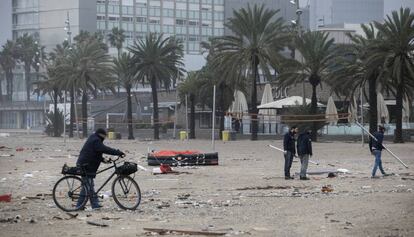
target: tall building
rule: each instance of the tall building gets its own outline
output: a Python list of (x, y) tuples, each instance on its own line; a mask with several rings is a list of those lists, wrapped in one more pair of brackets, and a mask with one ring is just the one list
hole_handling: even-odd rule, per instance
[(410, 0), (309, 0), (306, 2), (301, 2), (309, 8), (310, 15), (309, 19), (311, 31), (322, 27), (339, 24), (360, 24), (375, 21), (382, 22), (385, 16), (395, 10), (397, 10), (401, 7), (409, 7), (414, 10), (414, 1)]
[(126, 46), (131, 45), (135, 39), (142, 39), (149, 33), (163, 33), (166, 37), (174, 35), (184, 43), (184, 49), (186, 54), (200, 54), (201, 50), (200, 46), (200, 42), (205, 41), (214, 36), (222, 36), (224, 33), (224, 0), (97, 0), (97, 29), (106, 35), (110, 32), (113, 27), (121, 28), (125, 31), (126, 39)]
[[(288, 0), (225, 0), (225, 12), (224, 16), (226, 20), (227, 19), (233, 16), (233, 11), (236, 10), (236, 11), (249, 5), (252, 7), (256, 4), (260, 6), (260, 5), (264, 5), (266, 9), (280, 10), (275, 17), (282, 17), (286, 22), (290, 22), (292, 20), (296, 19), (296, 6)], [(232, 32), (226, 28), (224, 33), (228, 35)]]

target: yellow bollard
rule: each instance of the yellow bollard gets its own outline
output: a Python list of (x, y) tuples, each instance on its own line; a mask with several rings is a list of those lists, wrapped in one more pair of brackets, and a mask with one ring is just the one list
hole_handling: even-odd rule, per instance
[(110, 140), (114, 140), (115, 138), (115, 132), (108, 132), (108, 139)]
[(180, 140), (185, 140), (187, 138), (187, 134), (186, 131), (180, 131)]
[(222, 133), (222, 140), (225, 141), (229, 141), (230, 133), (231, 132), (227, 130), (223, 130)]

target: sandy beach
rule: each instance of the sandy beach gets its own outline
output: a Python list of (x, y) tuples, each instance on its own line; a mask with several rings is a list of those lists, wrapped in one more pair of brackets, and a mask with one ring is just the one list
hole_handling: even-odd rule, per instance
[[(232, 236), (414, 236), (414, 143), (387, 144), (410, 168), (406, 169), (388, 154), (383, 152), (383, 164), (386, 172), (396, 175), (374, 179), (370, 178), (374, 159), (368, 151), (368, 146), (357, 143), (332, 142), (314, 143), (314, 160), (320, 162), (319, 167), (310, 163), (308, 171), (347, 169), (350, 173), (340, 174), (334, 178), (327, 178), (327, 174), (310, 175), (310, 181), (299, 181), (297, 173), (294, 180), (285, 180), (283, 176), (283, 154), (268, 147), (268, 143), (282, 148), (282, 141), (247, 141), (216, 142), (215, 150), (219, 153), (219, 166), (178, 167), (174, 170), (189, 172), (181, 175), (154, 175), (149, 171), (139, 170), (134, 177), (142, 191), (142, 202), (136, 211), (123, 211), (118, 208), (112, 198), (102, 199), (103, 209), (96, 211), (79, 211), (77, 218), (72, 218), (56, 207), (50, 195), (54, 184), (61, 176), (62, 164), (74, 165), (84, 140), (69, 139), (65, 146), (62, 138), (51, 138), (41, 135), (11, 134), (10, 137), (0, 137), (0, 145), (11, 149), (0, 149), (0, 195), (12, 193), (12, 202), (0, 202), (0, 236), (145, 236), (154, 235), (143, 228), (160, 228), (220, 232)], [(207, 140), (181, 141), (172, 140), (146, 141), (111, 140), (104, 143), (127, 152), (126, 158), (152, 170), (146, 163), (147, 150), (178, 149), (188, 149), (212, 152), (211, 142)], [(107, 224), (109, 227), (98, 227), (87, 224), (87, 220)], [(320, 188), (330, 184), (334, 191), (324, 194)], [(293, 162), (292, 173), (299, 172), (300, 162)], [(98, 185), (109, 175), (104, 173), (95, 180)], [(110, 183), (103, 190), (110, 191)]]

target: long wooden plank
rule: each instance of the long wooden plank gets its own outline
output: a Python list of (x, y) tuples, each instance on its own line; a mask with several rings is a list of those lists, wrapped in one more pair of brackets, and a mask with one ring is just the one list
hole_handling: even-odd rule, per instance
[(164, 234), (174, 232), (174, 233), (183, 234), (196, 235), (215, 236), (221, 236), (227, 234), (223, 232), (215, 232), (203, 231), (185, 230), (170, 229), (158, 228), (142, 228), (146, 231), (154, 232), (160, 234)]

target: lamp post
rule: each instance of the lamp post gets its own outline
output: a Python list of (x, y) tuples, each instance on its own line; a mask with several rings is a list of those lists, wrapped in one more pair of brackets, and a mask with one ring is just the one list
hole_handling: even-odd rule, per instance
[[(64, 30), (66, 31), (67, 37), (65, 40), (68, 42), (69, 49), (71, 49), (71, 34), (72, 34), (70, 26), (69, 12), (67, 12), (67, 17), (65, 21), (65, 25)], [(64, 122), (64, 130), (63, 134), (64, 138), (64, 142), (66, 145), (66, 99), (67, 95), (66, 90), (68, 88), (65, 88), (64, 103), (64, 114), (63, 118)], [(79, 131), (78, 134), (79, 136)], [(77, 128), (77, 125), (76, 126)]]
[[(296, 6), (296, 12), (295, 10), (296, 15), (296, 19), (295, 20), (291, 20), (291, 23), (296, 27), (298, 35), (298, 37), (301, 37), (302, 32), (301, 25), (301, 15), (303, 11), (300, 7), (299, 2), (299, 0), (291, 0), (290, 2), (291, 4)], [(306, 99), (305, 94), (306, 96), (305, 89), (305, 81), (303, 81), (302, 84), (302, 105), (305, 106), (306, 104)], [(303, 57), (301, 54), (301, 61), (303, 61)]]

